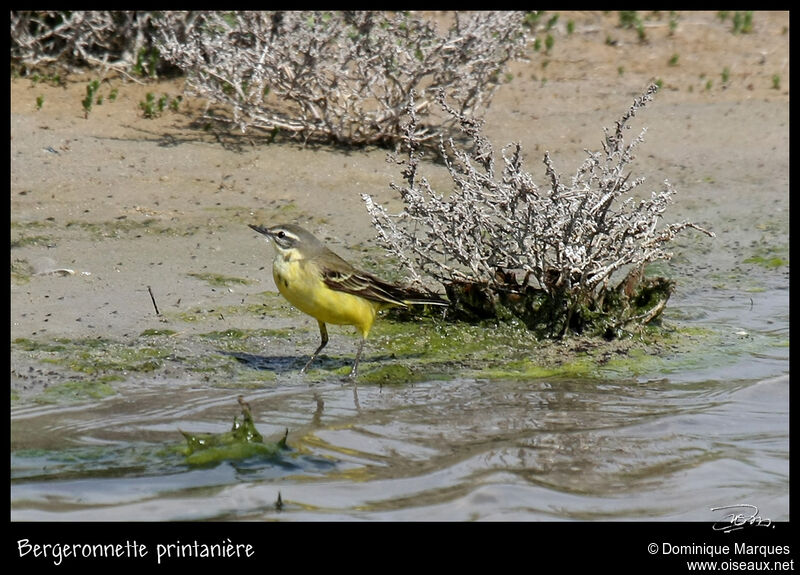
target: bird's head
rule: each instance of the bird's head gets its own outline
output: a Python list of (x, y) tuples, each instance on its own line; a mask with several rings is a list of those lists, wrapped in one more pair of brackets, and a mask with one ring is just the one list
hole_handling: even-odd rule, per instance
[(251, 229), (266, 236), (272, 240), (280, 254), (286, 256), (295, 251), (295, 256), (291, 259), (300, 259), (309, 253), (315, 251), (321, 244), (313, 235), (298, 225), (292, 224), (284, 224), (278, 225), (268, 228), (263, 226), (248, 224)]

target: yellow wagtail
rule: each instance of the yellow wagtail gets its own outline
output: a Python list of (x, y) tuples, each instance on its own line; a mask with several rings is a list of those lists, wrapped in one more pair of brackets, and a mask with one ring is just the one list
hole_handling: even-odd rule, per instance
[(355, 377), (365, 342), (378, 312), (389, 307), (429, 304), (447, 306), (448, 302), (432, 295), (387, 283), (367, 273), (358, 270), (324, 245), (310, 233), (298, 225), (290, 224), (278, 225), (270, 228), (249, 224), (250, 228), (272, 240), (277, 251), (273, 262), (273, 278), (281, 294), (294, 306), (318, 321), (321, 339), (321, 343), (300, 372), (304, 373), (328, 342), (327, 324), (354, 325), (361, 335), (361, 339), (349, 378)]

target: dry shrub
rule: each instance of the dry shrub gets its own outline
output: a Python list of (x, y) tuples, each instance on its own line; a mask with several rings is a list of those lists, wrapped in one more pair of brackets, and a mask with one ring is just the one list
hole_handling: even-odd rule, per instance
[(457, 122), (468, 142), (465, 146), (450, 138), (440, 140), (440, 152), (454, 185), (450, 195), (438, 194), (421, 173), (420, 150), (414, 100), (405, 108), (409, 119), (405, 129), (404, 186), (392, 185), (405, 203), (401, 213), (391, 214), (365, 194), (363, 198), (383, 245), (403, 264), (411, 281), (423, 285), (425, 278), (434, 278), (445, 286), (457, 316), (469, 319), (515, 315), (543, 336), (561, 336), (570, 331), (598, 333), (612, 338), (623, 327), (642, 326), (660, 315), (674, 286), (665, 278), (643, 278), (647, 263), (672, 257), (667, 246), (680, 231), (690, 227), (713, 237), (713, 233), (691, 222), (658, 225), (676, 190), (666, 181), (646, 198), (637, 200), (631, 193), (645, 182), (645, 178), (632, 178), (629, 166), (646, 130), (628, 144), (623, 137), (631, 119), (652, 100), (657, 88), (652, 84), (604, 136), (602, 151), (588, 153), (588, 157), (569, 180), (558, 173), (548, 153), (543, 156), (548, 185), (540, 188), (523, 166), (521, 145), (513, 143), (502, 149), (502, 170), (496, 168), (492, 143), (482, 135), (482, 123), (447, 105), (443, 90), (437, 95), (440, 106)]
[[(443, 87), (459, 102), (460, 112), (470, 116), (490, 102), (499, 74), (508, 60), (521, 55), (525, 42), (522, 12), (453, 13), (451, 26), (442, 35), (430, 18), (404, 12), (286, 11), (234, 12), (194, 12), (191, 24), (184, 27), (185, 13), (165, 13), (159, 20), (161, 55), (185, 71), (191, 93), (225, 105), (232, 111), (233, 120), (243, 131), (252, 128), (283, 132), (306, 140), (331, 141), (348, 145), (389, 144), (402, 137), (401, 123), (411, 89), (419, 91), (415, 113), (424, 120), (435, 92)], [(415, 138), (423, 141), (439, 133), (445, 126), (416, 124)]]

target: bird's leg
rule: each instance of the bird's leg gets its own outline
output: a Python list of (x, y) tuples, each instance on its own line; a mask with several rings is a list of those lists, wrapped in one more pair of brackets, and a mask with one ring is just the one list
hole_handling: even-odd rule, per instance
[(318, 355), (323, 348), (327, 345), (328, 341), (328, 335), (325, 322), (318, 321), (321, 339), (321, 343), (319, 346), (305, 365), (300, 371), (300, 373), (305, 373), (308, 367)]
[(359, 345), (354, 363), (348, 378), (352, 380), (356, 377), (359, 362), (364, 346), (366, 339), (362, 338)]

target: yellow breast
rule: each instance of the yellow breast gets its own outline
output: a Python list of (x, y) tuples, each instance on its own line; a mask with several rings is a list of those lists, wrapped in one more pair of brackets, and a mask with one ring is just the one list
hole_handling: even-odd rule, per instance
[(354, 295), (330, 289), (322, 280), (319, 268), (307, 259), (293, 259), (289, 253), (276, 257), (273, 263), (273, 277), (280, 293), (296, 308), (324, 323), (355, 326), (365, 339), (368, 334), (381, 304)]

